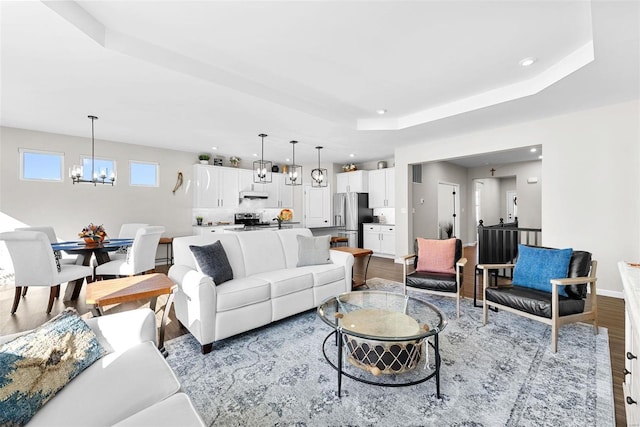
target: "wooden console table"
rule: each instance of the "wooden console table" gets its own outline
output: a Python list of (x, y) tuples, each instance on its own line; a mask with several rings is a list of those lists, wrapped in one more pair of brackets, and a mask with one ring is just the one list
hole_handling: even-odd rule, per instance
[(356, 258), (368, 256), (367, 262), (366, 264), (364, 278), (364, 282), (356, 284), (355, 279), (352, 273), (352, 287), (355, 288), (361, 286), (366, 286), (367, 274), (368, 268), (373, 251), (370, 249), (359, 248), (349, 247), (334, 247), (330, 249), (332, 250), (346, 252), (352, 254)]

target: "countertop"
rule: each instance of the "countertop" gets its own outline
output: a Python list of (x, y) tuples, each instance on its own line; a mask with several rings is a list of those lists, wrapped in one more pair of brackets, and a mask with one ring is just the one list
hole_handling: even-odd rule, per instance
[(395, 224), (391, 223), (375, 223), (369, 222), (371, 223), (363, 223), (363, 225), (373, 225), (390, 226), (395, 226)]

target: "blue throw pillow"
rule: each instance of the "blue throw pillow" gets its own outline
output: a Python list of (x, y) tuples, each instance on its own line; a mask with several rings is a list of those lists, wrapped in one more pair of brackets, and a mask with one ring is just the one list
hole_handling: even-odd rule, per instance
[[(567, 278), (572, 249), (551, 249), (527, 246), (520, 244), (518, 246), (518, 257), (514, 270), (512, 284), (524, 287), (531, 288), (552, 293), (551, 279)], [(568, 296), (562, 285), (559, 289), (559, 295)]]
[(93, 331), (73, 309), (69, 308), (41, 326), (30, 332), (0, 345), (0, 425), (20, 426), (26, 424), (44, 404), (69, 382), (106, 353)]

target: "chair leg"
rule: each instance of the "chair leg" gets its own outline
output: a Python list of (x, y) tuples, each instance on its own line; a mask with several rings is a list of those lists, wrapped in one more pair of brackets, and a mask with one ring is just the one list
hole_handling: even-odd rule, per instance
[(60, 288), (61, 288), (60, 284), (59, 284), (55, 286), (56, 291), (55, 298), (58, 299), (60, 295)]
[(24, 287), (23, 288), (22, 293), (22, 297), (25, 297), (27, 293), (28, 287), (26, 286)]
[(11, 310), (11, 314), (14, 314), (16, 311), (20, 301), (21, 291), (22, 293), (22, 287), (16, 286), (14, 297), (13, 305)]
[(49, 314), (50, 314), (56, 294), (56, 287), (54, 286), (53, 285), (50, 289), (50, 293), (49, 300), (46, 313)]

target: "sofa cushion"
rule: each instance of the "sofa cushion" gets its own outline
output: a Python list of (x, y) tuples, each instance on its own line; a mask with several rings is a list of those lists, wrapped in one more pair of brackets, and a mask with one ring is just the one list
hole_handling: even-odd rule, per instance
[(238, 238), (242, 251), (241, 255), (244, 259), (245, 271), (247, 277), (263, 272), (268, 271), (278, 270), (286, 268), (284, 249), (276, 231), (267, 230), (263, 231), (255, 231), (242, 233), (238, 233)]
[(193, 254), (196, 261), (198, 271), (208, 275), (212, 278), (215, 284), (219, 285), (229, 280), (233, 280), (233, 273), (225, 251), (220, 241), (217, 241), (212, 244), (201, 246), (190, 245), (189, 247)]
[(217, 312), (222, 312), (235, 309), (265, 301), (270, 300), (270, 284), (268, 281), (254, 277), (246, 277), (239, 279), (235, 279), (224, 283), (216, 288), (217, 298), (217, 302), (216, 306)]
[(296, 268), (298, 260), (298, 245), (297, 236), (300, 235), (309, 237), (313, 236), (310, 230), (306, 228), (292, 228), (290, 229), (281, 229), (274, 232), (279, 238), (283, 248), (286, 248), (285, 252), (286, 268)]
[(454, 274), (432, 273), (416, 271), (406, 276), (406, 286), (435, 291), (457, 293), (457, 288), (456, 275)]
[(271, 292), (270, 290), (271, 299), (286, 295), (306, 289), (309, 289), (313, 287), (313, 277), (311, 273), (296, 268), (294, 269), (286, 269), (260, 273), (252, 277), (264, 280), (270, 283)]
[(176, 426), (185, 427), (205, 426), (187, 395), (183, 393), (176, 393), (168, 398), (149, 407), (114, 425), (114, 427), (138, 427), (143, 426), (166, 427), (172, 427)]
[(22, 335), (0, 346), (0, 425), (24, 425), (51, 399), (65, 386), (88, 367), (105, 354), (94, 333), (73, 309), (67, 309), (31, 332)]
[(88, 368), (73, 380), (52, 399), (33, 417), (28, 427), (41, 426), (109, 426), (126, 418), (170, 396), (179, 391), (180, 385), (173, 372), (155, 346), (154, 342), (146, 341), (122, 352), (108, 354)]
[(195, 259), (189, 247), (190, 245), (201, 246), (211, 244), (217, 241), (220, 241), (225, 251), (230, 264), (232, 268), (234, 278), (241, 278), (246, 276), (243, 253), (238, 238), (237, 233), (209, 233), (205, 235), (178, 237), (174, 238), (173, 242), (174, 256), (174, 264), (187, 266), (195, 270), (197, 268)]
[(330, 235), (314, 237), (299, 236), (297, 236), (298, 244), (298, 260), (297, 267), (313, 265), (327, 264), (331, 262), (329, 250), (330, 248)]
[[(515, 285), (539, 290), (548, 292), (552, 291), (551, 279), (567, 278), (569, 263), (571, 259), (572, 249), (555, 249), (535, 247), (519, 244), (518, 247), (518, 257), (514, 270), (512, 283)], [(564, 287), (559, 287), (559, 295), (567, 296)]]
[(309, 272), (313, 275), (313, 286), (316, 287), (323, 286), (341, 280), (345, 280), (345, 269), (343, 265), (329, 264), (323, 264), (319, 265), (300, 267), (299, 270)]
[(455, 272), (454, 266), (455, 262), (456, 238), (441, 240), (417, 238), (418, 246), (418, 257), (416, 269), (419, 271), (437, 273), (454, 274)]
[[(544, 317), (550, 319), (552, 312), (551, 293), (544, 291), (518, 286), (511, 286), (509, 287), (487, 288), (486, 293), (487, 300), (538, 316)], [(585, 301), (581, 299), (576, 299), (559, 296), (559, 316), (581, 313), (584, 311)]]

